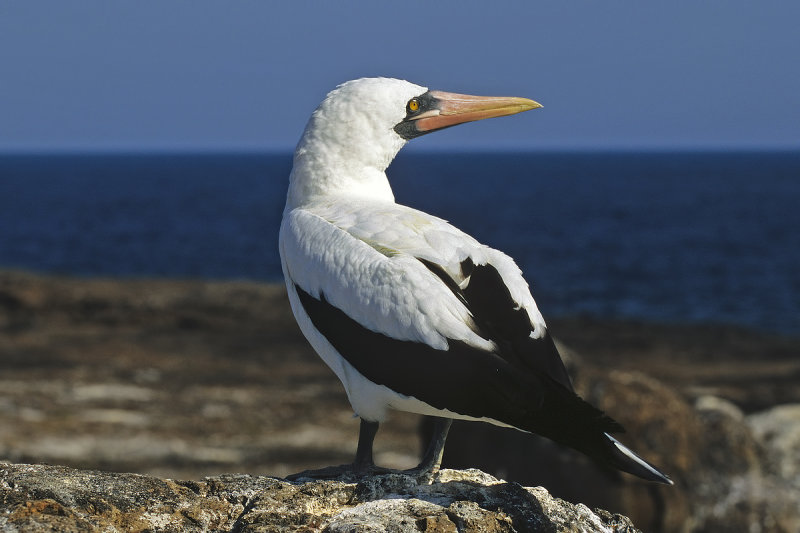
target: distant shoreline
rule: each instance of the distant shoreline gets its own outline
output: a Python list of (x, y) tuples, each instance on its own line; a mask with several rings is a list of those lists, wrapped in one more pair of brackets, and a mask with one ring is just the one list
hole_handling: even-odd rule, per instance
[[(102, 276), (43, 272), (30, 269), (0, 266), (0, 288), (13, 284), (13, 280), (25, 279), (34, 282), (62, 282), (72, 285), (93, 284), (146, 287), (154, 289), (158, 287), (202, 285), (209, 286), (215, 285), (222, 286), (261, 287), (273, 292), (285, 292), (283, 279), (265, 280), (245, 278), (158, 277), (154, 276)], [(585, 314), (549, 315), (545, 312), (545, 316), (551, 329), (562, 327), (570, 328), (601, 327), (616, 329), (621, 328), (629, 328), (640, 331), (680, 331), (689, 332), (693, 335), (719, 335), (724, 336), (732, 334), (748, 335), (765, 339), (779, 339), (790, 343), (797, 342), (800, 347), (800, 333), (794, 336), (787, 333), (764, 330), (740, 324), (719, 322), (676, 322), (640, 319), (632, 317), (619, 317), (603, 318)]]

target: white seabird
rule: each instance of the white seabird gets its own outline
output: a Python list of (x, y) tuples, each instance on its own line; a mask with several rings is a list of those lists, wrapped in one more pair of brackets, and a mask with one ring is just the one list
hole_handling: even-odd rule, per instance
[[(435, 91), (398, 79), (368, 78), (346, 82), (331, 92), (313, 113), (296, 148), (280, 233), (280, 254), (291, 306), (300, 328), (315, 350), (340, 379), (361, 422), (356, 462), (346, 467), (355, 470), (375, 470), (371, 443), (389, 408), (437, 417), (435, 436), (415, 473), (423, 478), (438, 470), (451, 419), (478, 420), (539, 434), (578, 450), (599, 461), (651, 481), (671, 483), (668, 477), (609, 435), (623, 429), (618, 423), (577, 396), (526, 282), (512, 258), (481, 243), (440, 218), (396, 203), (385, 170), (408, 140), (430, 132), (469, 121), (514, 114), (542, 106), (525, 98), (471, 96)], [(330, 474), (344, 467), (317, 471)]]

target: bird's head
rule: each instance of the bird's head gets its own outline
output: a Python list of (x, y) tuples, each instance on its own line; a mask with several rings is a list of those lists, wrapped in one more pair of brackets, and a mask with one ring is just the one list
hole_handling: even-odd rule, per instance
[(313, 177), (319, 186), (354, 189), (352, 185), (345, 183), (349, 178), (363, 182), (369, 181), (368, 176), (376, 172), (382, 174), (398, 152), (408, 140), (434, 131), (467, 122), (513, 114), (541, 107), (537, 102), (525, 98), (472, 96), (431, 90), (404, 80), (385, 78), (364, 78), (344, 83), (331, 91), (312, 115), (295, 152), (293, 180), (299, 179), (298, 170)]

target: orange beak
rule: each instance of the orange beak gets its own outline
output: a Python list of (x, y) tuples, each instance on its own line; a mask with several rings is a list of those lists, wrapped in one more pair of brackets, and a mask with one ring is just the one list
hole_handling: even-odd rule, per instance
[(542, 107), (539, 103), (526, 98), (514, 97), (497, 97), (477, 96), (443, 92), (444, 91), (430, 91), (429, 93), (435, 102), (434, 108), (426, 111), (414, 117), (408, 117), (413, 120), (417, 130), (421, 134), (467, 122), (515, 114), (525, 111)]

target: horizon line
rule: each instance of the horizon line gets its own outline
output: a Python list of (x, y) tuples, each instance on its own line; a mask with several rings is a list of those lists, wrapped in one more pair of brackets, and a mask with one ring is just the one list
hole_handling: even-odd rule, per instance
[[(800, 144), (720, 144), (640, 144), (636, 145), (614, 144), (597, 145), (593, 144), (522, 146), (518, 145), (496, 146), (441, 146), (437, 147), (423, 146), (410, 146), (400, 153), (433, 154), (475, 154), (488, 155), (493, 153), (504, 154), (535, 153), (715, 153), (800, 153)], [(231, 146), (220, 145), (216, 146), (120, 146), (111, 146), (5, 147), (0, 145), (0, 157), (18, 156), (117, 155), (196, 155), (291, 155), (294, 151), (294, 146), (257, 146), (253, 145)]]

